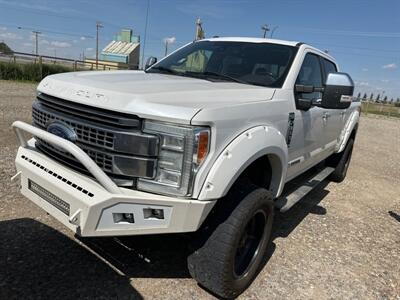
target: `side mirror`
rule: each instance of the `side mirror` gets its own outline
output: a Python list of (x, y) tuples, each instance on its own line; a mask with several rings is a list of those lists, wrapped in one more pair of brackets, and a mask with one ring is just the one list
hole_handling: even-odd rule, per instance
[(321, 103), (321, 107), (329, 109), (343, 109), (348, 108), (351, 104), (353, 94), (354, 90), (354, 83), (351, 77), (347, 73), (329, 73), (327, 77), (323, 94)]
[[(306, 111), (310, 109), (311, 107), (316, 106), (321, 106), (321, 99), (315, 100), (310, 99), (306, 99), (299, 97), (297, 97), (296, 106), (298, 109)], [(311, 85), (304, 85), (296, 84), (295, 87), (295, 93), (300, 94), (305, 93), (309, 93), (318, 92), (323, 93), (324, 89), (324, 88), (319, 87), (315, 87)]]
[(156, 63), (157, 63), (157, 58), (152, 56), (148, 58), (146, 62), (145, 67), (144, 69), (146, 70)]

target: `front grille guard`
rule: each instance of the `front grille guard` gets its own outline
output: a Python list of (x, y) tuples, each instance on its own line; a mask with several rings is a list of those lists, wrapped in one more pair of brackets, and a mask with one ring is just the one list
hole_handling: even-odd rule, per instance
[(23, 134), (25, 132), (32, 134), (32, 135), (60, 148), (74, 156), (78, 160), (99, 183), (104, 189), (113, 194), (124, 194), (121, 190), (87, 154), (81, 149), (76, 145), (71, 142), (57, 136), (48, 132), (43, 130), (21, 121), (16, 121), (11, 125), (16, 134), (21, 146), (25, 148), (28, 146), (27, 141)]

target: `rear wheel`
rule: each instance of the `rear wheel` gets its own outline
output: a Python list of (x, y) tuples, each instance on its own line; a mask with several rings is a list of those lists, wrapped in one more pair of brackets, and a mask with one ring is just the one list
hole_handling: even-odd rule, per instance
[(354, 142), (354, 139), (349, 139), (345, 148), (342, 153), (335, 154), (328, 158), (327, 161), (327, 165), (330, 166), (335, 167), (335, 168), (334, 172), (330, 175), (329, 179), (332, 181), (337, 182), (342, 182), (345, 178), (347, 174), (347, 172), (351, 159)]
[(236, 297), (249, 286), (260, 270), (271, 234), (274, 210), (271, 192), (248, 183), (247, 185), (240, 184), (232, 189), (227, 198), (220, 201), (223, 201), (212, 216), (203, 230), (203, 240), (199, 239), (193, 242), (200, 242), (188, 259), (188, 267), (191, 275), (202, 286), (221, 297), (226, 298)]

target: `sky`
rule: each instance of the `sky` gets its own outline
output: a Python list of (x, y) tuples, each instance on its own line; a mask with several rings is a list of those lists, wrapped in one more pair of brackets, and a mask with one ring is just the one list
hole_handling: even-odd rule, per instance
[[(4, 41), (15, 51), (34, 53), (34, 38), (31, 31), (38, 30), (42, 32), (39, 38), (39, 54), (79, 59), (83, 54), (87, 57), (93, 57), (95, 52), (96, 21), (102, 22), (103, 26), (100, 30), (100, 50), (113, 39), (114, 35), (122, 28), (132, 28), (135, 35), (140, 35), (145, 58), (151, 56), (162, 57), (164, 53), (164, 40), (167, 38), (174, 43), (169, 47), (171, 51), (193, 40), (195, 29), (195, 21), (198, 16), (202, 19), (206, 37), (219, 36), (240, 36), (261, 37), (263, 33), (261, 29), (263, 24), (268, 24), (270, 28), (274, 28), (274, 38), (306, 42), (323, 50), (327, 50), (338, 62), (342, 71), (350, 73), (356, 84), (356, 92), (382, 94), (391, 98), (400, 97), (400, 0), (195, 0), (30, 0), (0, 0), (0, 41)], [(147, 32), (145, 39), (146, 17), (147, 6), (149, 8)]]

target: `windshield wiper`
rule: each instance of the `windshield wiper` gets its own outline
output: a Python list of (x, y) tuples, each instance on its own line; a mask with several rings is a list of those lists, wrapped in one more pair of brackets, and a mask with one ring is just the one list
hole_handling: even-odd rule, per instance
[(164, 73), (167, 73), (177, 75), (184, 75), (182, 74), (184, 73), (180, 72), (161, 66), (155, 66), (157, 67), (153, 67), (146, 71), (147, 72), (153, 73), (152, 72), (152, 70), (155, 70), (160, 71)]
[(228, 75), (210, 71), (206, 71), (204, 72), (187, 72), (185, 73), (189, 73), (192, 75), (199, 75), (208, 77), (209, 76), (217, 77), (218, 78), (227, 80), (233, 82), (235, 82), (243, 84), (250, 84), (247, 82), (233, 77)]

